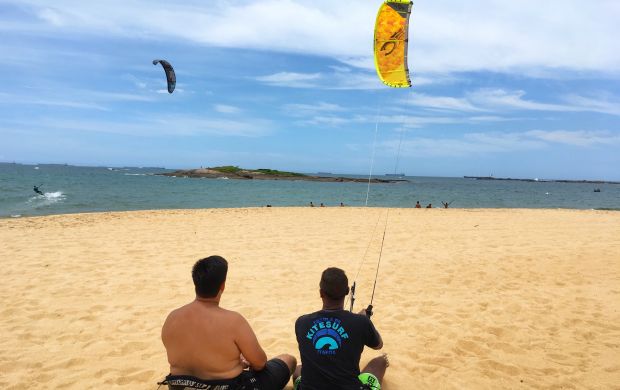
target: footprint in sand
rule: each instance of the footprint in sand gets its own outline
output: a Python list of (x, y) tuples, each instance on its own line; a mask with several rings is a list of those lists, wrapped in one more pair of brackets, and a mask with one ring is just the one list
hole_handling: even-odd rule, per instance
[(106, 384), (127, 385), (132, 383), (136, 383), (143, 384), (148, 382), (148, 380), (152, 378), (156, 371), (150, 370), (146, 370), (138, 371), (138, 368), (133, 368), (132, 371), (134, 370), (138, 372), (127, 374), (121, 374), (118, 378), (106, 380)]
[(478, 363), (484, 370), (491, 370), (495, 372), (498, 372), (512, 376), (519, 375), (521, 371), (518, 367), (497, 362), (493, 360), (485, 360)]
[(458, 340), (454, 349), (454, 350), (457, 355), (462, 356), (476, 356), (480, 357), (487, 356), (491, 352), (487, 349), (472, 341), (466, 340)]

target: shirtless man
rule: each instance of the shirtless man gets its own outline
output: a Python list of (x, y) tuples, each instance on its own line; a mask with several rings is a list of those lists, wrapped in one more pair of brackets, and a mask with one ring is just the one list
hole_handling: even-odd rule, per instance
[(195, 286), (196, 296), (194, 301), (171, 312), (163, 325), (161, 337), (167, 352), (168, 361), (170, 365), (170, 374), (164, 382), (172, 390), (191, 388), (205, 388), (204, 385), (211, 385), (215, 388), (225, 390), (244, 388), (250, 390), (281, 390), (286, 386), (296, 365), (296, 358), (286, 353), (269, 360), (260, 345), (255, 334), (246, 319), (239, 313), (221, 308), (219, 304), (224, 289), (228, 265), (226, 260), (219, 256), (211, 256), (197, 261), (192, 270), (192, 278)]

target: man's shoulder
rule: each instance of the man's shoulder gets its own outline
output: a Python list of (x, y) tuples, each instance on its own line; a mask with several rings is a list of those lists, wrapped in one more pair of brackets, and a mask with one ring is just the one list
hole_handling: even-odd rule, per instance
[(296, 325), (302, 323), (310, 321), (312, 321), (318, 317), (320, 316), (321, 310), (305, 314), (299, 316), (296, 321)]
[(236, 311), (226, 309), (222, 309), (223, 311), (223, 315), (227, 317), (232, 321), (245, 322), (247, 322), (247, 319), (240, 313)]
[(296, 323), (307, 321), (312, 321), (316, 319), (324, 317), (328, 318), (335, 318), (351, 320), (362, 322), (367, 322), (370, 320), (364, 315), (350, 312), (346, 310), (337, 311), (331, 312), (319, 310), (314, 312), (302, 315), (297, 318)]
[(312, 312), (314, 313), (309, 313), (301, 315), (297, 318), (296, 323), (303, 322), (303, 321), (308, 319), (311, 318), (316, 315), (316, 312)]
[[(173, 310), (169, 313), (167, 318), (171, 320), (175, 318), (182, 317), (198, 315), (202, 315), (206, 313), (202, 307), (194, 301)], [(226, 309), (218, 306), (211, 309), (209, 309), (210, 315), (215, 314), (220, 317), (226, 317), (227, 320), (234, 321), (239, 320), (237, 321), (245, 320), (242, 314), (235, 311)]]

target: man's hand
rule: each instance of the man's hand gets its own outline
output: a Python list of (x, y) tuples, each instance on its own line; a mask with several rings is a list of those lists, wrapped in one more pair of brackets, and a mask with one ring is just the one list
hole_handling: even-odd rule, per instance
[(240, 354), (240, 361), (243, 368), (244, 369), (246, 369), (250, 367), (250, 363), (247, 361), (243, 355), (244, 354)]
[(365, 309), (362, 309), (362, 310), (358, 312), (358, 314), (367, 316), (369, 319), (373, 314), (373, 310), (372, 312), (373, 307), (374, 306), (370, 305)]

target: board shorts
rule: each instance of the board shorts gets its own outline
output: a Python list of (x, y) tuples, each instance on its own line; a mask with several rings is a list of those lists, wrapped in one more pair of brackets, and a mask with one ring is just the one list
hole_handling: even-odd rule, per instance
[[(376, 376), (370, 373), (363, 372), (357, 377), (360, 381), (360, 390), (380, 390), (381, 388), (380, 382)], [(301, 376), (295, 380), (293, 390), (304, 390), (301, 386)]]
[(284, 361), (275, 358), (266, 362), (265, 368), (260, 371), (245, 370), (239, 376), (230, 379), (216, 380), (205, 380), (191, 376), (185, 375), (168, 375), (165, 380), (160, 384), (168, 385), (169, 390), (191, 390), (195, 389), (214, 390), (280, 390), (284, 388), (290, 379), (290, 372), (288, 367)]

